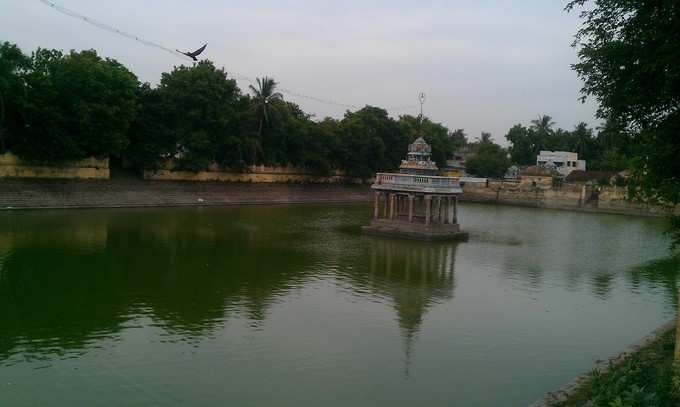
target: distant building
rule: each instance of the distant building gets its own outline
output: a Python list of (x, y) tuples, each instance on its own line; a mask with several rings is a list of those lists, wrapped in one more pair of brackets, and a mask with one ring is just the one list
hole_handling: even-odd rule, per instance
[(550, 167), (554, 167), (561, 175), (565, 177), (575, 170), (586, 170), (586, 160), (578, 160), (578, 154), (573, 152), (555, 151), (540, 151), (540, 153), (537, 157), (536, 165), (539, 166)]

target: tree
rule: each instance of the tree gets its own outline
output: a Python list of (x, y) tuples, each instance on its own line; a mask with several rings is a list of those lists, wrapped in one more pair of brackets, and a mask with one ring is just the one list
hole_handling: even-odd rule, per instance
[(140, 171), (147, 169), (156, 169), (164, 162), (174, 157), (177, 146), (177, 140), (172, 131), (171, 124), (168, 120), (167, 113), (170, 108), (167, 104), (167, 99), (163, 97), (158, 88), (152, 88), (147, 82), (139, 85), (136, 91), (138, 110), (135, 120), (131, 123), (129, 134), (129, 144), (124, 154), (125, 161), (124, 166)]
[(456, 129), (450, 133), (449, 136), (452, 141), (453, 146), (455, 150), (467, 144), (468, 142), (467, 138), (467, 134), (465, 133), (464, 129)]
[[(657, 199), (670, 205), (677, 205), (680, 201), (680, 142), (680, 100), (679, 96), (680, 81), (680, 5), (675, 0), (648, 1), (630, 0), (599, 0), (580, 13), (583, 23), (575, 38), (574, 46), (578, 48), (579, 62), (572, 67), (583, 80), (582, 101), (591, 95), (599, 102), (598, 117), (608, 119), (620, 124), (630, 136), (637, 149), (632, 161), (633, 171), (630, 190), (634, 195)], [(586, 4), (586, 0), (575, 0), (568, 3), (567, 11)], [(671, 225), (678, 226), (680, 222), (676, 220)]]
[(507, 156), (507, 152), (498, 145), (492, 142), (484, 142), (480, 144), (478, 152), (466, 160), (466, 167), (467, 171), (476, 176), (494, 178), (501, 178), (510, 166), (510, 161)]
[(212, 62), (202, 61), (191, 67), (183, 66), (175, 67), (171, 73), (163, 73), (158, 87), (154, 90), (143, 86), (138, 92), (142, 106), (133, 127), (137, 134), (131, 136), (133, 142), (128, 152), (141, 158), (137, 164), (150, 169), (166, 159), (173, 159), (177, 168), (194, 171), (204, 170), (211, 164), (225, 158), (224, 145), (237, 149), (241, 143), (235, 143), (233, 138), (238, 129), (238, 112), (247, 105), (243, 102), (235, 81), (227, 78), (225, 70), (215, 68)]
[(536, 119), (531, 121), (531, 128), (541, 135), (547, 135), (552, 133), (553, 131), (552, 129), (555, 124), (551, 116), (547, 115), (541, 115)]
[(266, 76), (262, 78), (256, 78), (257, 83), (257, 87), (250, 85), (249, 87), (254, 97), (254, 105), (258, 119), (258, 128), (257, 135), (260, 142), (260, 147), (262, 144), (262, 137), (263, 125), (269, 122), (271, 106), (274, 102), (283, 100), (283, 95), (275, 90), (278, 84), (271, 78)]
[[(595, 6), (582, 12), (583, 25), (576, 35), (574, 46), (578, 48), (579, 63), (572, 66), (584, 81), (582, 101), (588, 96), (593, 96), (599, 101), (599, 113), (602, 118), (624, 119), (620, 122), (642, 129), (656, 125), (674, 115), (678, 108), (677, 90), (680, 82), (680, 68), (677, 63), (680, 52), (680, 31), (677, 26), (680, 19), (677, 2), (671, 0), (651, 2), (624, 0), (599, 0)], [(586, 0), (578, 0), (568, 3), (567, 10), (586, 4)]]
[(60, 51), (39, 49), (32, 55), (31, 65), (24, 76), (26, 83), (25, 101), (20, 107), (20, 118), (10, 130), (12, 134), (11, 150), (23, 158), (32, 161), (51, 163), (82, 159), (89, 156), (107, 157), (120, 154), (127, 144), (127, 132), (136, 110), (135, 89), (138, 81), (133, 74), (115, 60), (100, 58), (94, 50), (78, 52), (73, 51), (65, 55)]
[(508, 132), (505, 137), (510, 143), (509, 151), (512, 162), (513, 162), (519, 165), (530, 165), (536, 162), (536, 157), (538, 151), (533, 143), (533, 138), (530, 134), (532, 130), (529, 129), (520, 124), (515, 124)]
[(580, 159), (587, 160), (591, 160), (595, 155), (595, 142), (592, 129), (589, 129), (586, 123), (582, 122), (576, 125), (570, 136), (571, 140), (572, 138), (573, 148), (568, 148), (568, 151), (573, 151), (577, 153)]
[(7, 148), (7, 138), (9, 123), (10, 121), (17, 122), (19, 113), (20, 106), (24, 103), (26, 91), (24, 75), (30, 66), (30, 58), (23, 54), (21, 50), (14, 44), (8, 42), (0, 43), (0, 153), (4, 153)]
[(408, 137), (399, 130), (398, 123), (388, 115), (384, 109), (371, 106), (367, 106), (355, 112), (347, 112), (340, 123), (341, 160), (342, 166), (349, 175), (367, 178), (373, 176), (377, 171), (397, 169), (407, 149), (409, 142)]
[(478, 144), (488, 144), (493, 143), (491, 133), (485, 132), (481, 132), (481, 134), (478, 142), (480, 143)]

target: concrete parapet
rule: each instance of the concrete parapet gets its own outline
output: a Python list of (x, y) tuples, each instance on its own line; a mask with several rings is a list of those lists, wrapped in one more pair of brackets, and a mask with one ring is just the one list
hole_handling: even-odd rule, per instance
[(15, 155), (11, 153), (5, 153), (0, 155), (0, 177), (35, 178), (69, 178), (92, 179), (108, 179), (110, 176), (108, 158), (99, 159), (92, 157), (80, 161), (68, 163), (58, 166), (35, 165), (25, 162)]

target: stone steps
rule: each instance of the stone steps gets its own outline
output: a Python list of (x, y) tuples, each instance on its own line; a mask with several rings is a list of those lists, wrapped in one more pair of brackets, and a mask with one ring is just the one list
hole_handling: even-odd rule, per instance
[(38, 208), (103, 207), (213, 205), (247, 203), (350, 202), (367, 202), (371, 200), (371, 191), (367, 186), (337, 185), (244, 184), (211, 182), (146, 181), (130, 179), (96, 180), (57, 180), (0, 178), (0, 209), (9, 208)]

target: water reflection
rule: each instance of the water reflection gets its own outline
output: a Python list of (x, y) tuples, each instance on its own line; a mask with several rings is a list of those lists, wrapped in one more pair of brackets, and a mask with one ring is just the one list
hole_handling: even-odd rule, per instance
[(388, 298), (395, 311), (403, 340), (406, 356), (406, 375), (408, 376), (415, 341), (420, 330), (427, 309), (435, 305), (452, 299), (455, 291), (455, 277), (454, 268), (457, 243), (434, 243), (414, 242), (373, 237), (365, 239), (369, 250), (368, 260), (369, 264), (368, 273), (354, 275), (356, 285), (368, 287), (372, 294)]
[(369, 273), (355, 275), (356, 284), (368, 286), (373, 294), (389, 298), (393, 304), (398, 317), (399, 324), (406, 337), (413, 337), (418, 330), (428, 306), (451, 299), (454, 293), (455, 285), (454, 269), (456, 244), (433, 244), (377, 238), (369, 238), (367, 242), (369, 254)]
[(641, 291), (643, 287), (654, 288), (661, 288), (664, 292), (667, 303), (670, 307), (674, 307), (678, 302), (678, 286), (680, 279), (680, 253), (667, 258), (648, 262), (640, 266), (634, 267), (631, 269), (628, 275), (632, 289), (636, 291)]
[[(290, 292), (327, 278), (346, 283), (353, 296), (391, 305), (409, 359), (429, 308), (453, 299), (456, 289), (456, 258), (461, 246), (363, 237), (339, 228), (364, 223), (364, 208), (330, 210), (322, 207), (274, 208), (257, 207), (222, 210), (166, 210), (5, 213), (0, 221), (0, 362), (4, 364), (81, 352), (105, 339), (115, 341), (130, 323), (146, 317), (167, 336), (169, 341), (209, 337), (221, 332), (229, 318), (246, 319), (255, 330)], [(676, 301), (680, 256), (630, 269), (639, 255), (635, 249), (642, 243), (626, 234), (625, 222), (603, 226), (618, 232), (603, 240), (569, 239), (593, 232), (558, 218), (557, 233), (543, 220), (546, 230), (531, 229), (518, 236), (515, 225), (489, 224), (485, 217), (474, 218), (473, 213), (467, 219), (475, 219), (478, 232), (465, 247), (469, 256), (479, 260), (477, 273), (492, 267), (494, 262), (501, 264), (500, 277), (531, 291), (541, 291), (548, 281), (563, 280), (568, 289), (575, 290), (584, 284), (600, 299), (606, 300), (618, 282), (621, 269), (632, 291), (647, 287), (663, 289), (670, 305)], [(604, 236), (600, 228), (594, 228), (594, 236)]]
[(222, 322), (231, 312), (240, 314), (256, 323), (264, 319), (275, 298), (302, 282), (309, 271), (305, 266), (314, 255), (295, 249), (304, 246), (302, 241), (311, 237), (303, 234), (287, 232), (276, 215), (263, 211), (257, 213), (259, 221), (254, 228), (233, 220), (251, 217), (246, 209), (241, 213), (233, 213), (226, 219), (185, 211), (175, 212), (170, 216), (162, 212), (142, 212), (131, 214), (80, 212), (79, 216), (41, 215), (14, 218), (0, 230), (0, 240), (4, 255), (0, 277), (0, 357), (6, 357), (19, 348), (27, 354), (59, 353), (64, 349), (77, 349), (105, 336), (114, 337), (125, 322), (145, 314), (166, 330), (186, 336), (208, 335), (222, 326)]

